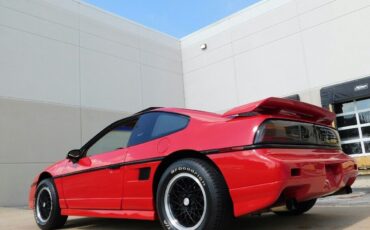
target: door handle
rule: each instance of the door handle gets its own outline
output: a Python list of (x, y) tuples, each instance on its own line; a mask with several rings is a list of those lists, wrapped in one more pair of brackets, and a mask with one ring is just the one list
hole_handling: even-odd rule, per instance
[(111, 165), (106, 168), (113, 170), (120, 169), (121, 167), (121, 165), (119, 164), (115, 164), (117, 165)]

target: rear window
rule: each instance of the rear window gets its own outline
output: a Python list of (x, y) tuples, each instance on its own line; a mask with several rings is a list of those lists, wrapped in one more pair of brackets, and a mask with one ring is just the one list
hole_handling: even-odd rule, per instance
[(292, 144), (315, 145), (328, 146), (339, 147), (339, 137), (337, 131), (331, 128), (323, 126), (316, 125), (308, 123), (291, 121), (285, 120), (268, 120), (260, 125), (256, 134), (254, 144)]

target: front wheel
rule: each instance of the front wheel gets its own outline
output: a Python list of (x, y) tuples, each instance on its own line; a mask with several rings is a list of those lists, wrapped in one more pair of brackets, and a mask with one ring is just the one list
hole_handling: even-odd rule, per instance
[(282, 216), (293, 216), (300, 215), (310, 210), (315, 204), (317, 200), (318, 199), (312, 199), (306, 201), (295, 203), (295, 202), (292, 204), (287, 206), (288, 210), (284, 211), (279, 211), (273, 212), (276, 214)]
[(158, 185), (156, 201), (158, 214), (162, 225), (164, 229), (183, 230), (214, 229), (226, 229), (225, 225), (229, 222), (232, 216), (232, 211), (227, 187), (221, 174), (212, 166), (203, 160), (195, 159), (184, 159), (176, 162), (169, 166), (162, 176)]
[(61, 216), (60, 210), (58, 196), (54, 183), (51, 179), (46, 179), (41, 181), (38, 186), (36, 192), (34, 215), (36, 222), (40, 229), (47, 230), (59, 228), (63, 226), (67, 220), (67, 216)]

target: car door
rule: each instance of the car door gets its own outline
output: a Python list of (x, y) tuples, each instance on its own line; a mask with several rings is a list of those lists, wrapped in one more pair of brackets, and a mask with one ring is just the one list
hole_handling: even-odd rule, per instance
[(65, 170), (65, 177), (62, 178), (63, 190), (67, 205), (69, 209), (107, 209), (105, 210), (121, 209), (121, 204), (123, 188), (123, 169), (122, 165), (126, 156), (127, 149), (126, 148), (133, 128), (136, 122), (135, 117), (110, 126), (104, 130), (89, 142), (81, 149), (84, 153), (83, 157), (76, 162), (69, 161), (66, 165)]

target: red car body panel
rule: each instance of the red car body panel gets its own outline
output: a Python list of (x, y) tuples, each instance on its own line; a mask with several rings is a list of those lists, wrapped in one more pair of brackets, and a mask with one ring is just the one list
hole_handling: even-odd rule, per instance
[[(64, 215), (90, 216), (117, 218), (147, 219), (152, 220), (156, 218), (155, 201), (153, 186), (155, 173), (162, 161), (173, 154), (188, 151), (196, 152), (210, 159), (222, 174), (228, 187), (233, 204), (234, 216), (239, 216), (259, 211), (272, 206), (282, 194), (300, 201), (311, 199), (331, 194), (346, 186), (352, 185), (357, 175), (357, 169), (354, 160), (338, 149), (332, 149), (268, 148), (253, 148), (247, 149), (242, 146), (253, 146), (254, 138), (258, 127), (267, 119), (274, 118), (308, 122), (328, 126), (335, 117), (333, 113), (318, 107), (304, 103), (276, 98), (269, 98), (258, 102), (235, 108), (222, 115), (193, 110), (170, 108), (161, 108), (154, 111), (177, 113), (189, 116), (190, 120), (188, 126), (184, 129), (175, 133), (140, 144), (111, 152), (83, 158), (74, 164), (70, 160), (66, 159), (48, 168), (44, 171), (53, 177), (58, 191), (60, 206)], [(39, 180), (39, 175), (32, 184), (29, 199), (29, 206), (33, 209), (36, 186)], [(150, 174), (147, 180), (139, 180), (139, 171), (143, 168), (150, 168)], [(237, 116), (243, 114), (248, 116)]]
[(302, 102), (298, 103), (293, 100), (288, 100), (280, 98), (268, 98), (263, 100), (252, 103), (235, 108), (226, 112), (223, 116), (230, 116), (240, 114), (253, 112), (266, 113), (273, 115), (292, 115), (296, 117), (304, 119), (308, 121), (329, 125), (335, 118), (335, 114), (327, 110)]
[[(67, 176), (60, 179), (62, 185), (66, 203), (69, 209), (104, 209), (108, 210), (121, 209), (121, 202), (123, 191), (123, 178), (124, 168), (109, 169), (109, 168), (104, 170), (100, 170), (88, 171), (84, 173)], [(83, 158), (76, 165), (70, 161), (67, 160), (63, 174), (71, 173), (82, 170), (87, 170), (92, 168), (96, 168), (118, 163), (123, 162), (126, 154), (126, 149), (120, 149), (114, 151)]]
[[(330, 194), (342, 187), (352, 185), (357, 174), (354, 162), (338, 150), (327, 150), (313, 149), (309, 150), (291, 149), (258, 149), (252, 150), (212, 155), (211, 158), (220, 168), (227, 182), (234, 205), (234, 215), (239, 216), (247, 213), (254, 212), (273, 205), (278, 199), (280, 195), (284, 191), (287, 198), (293, 197), (298, 201), (302, 201)], [(291, 169), (300, 169), (299, 175), (291, 176)]]

